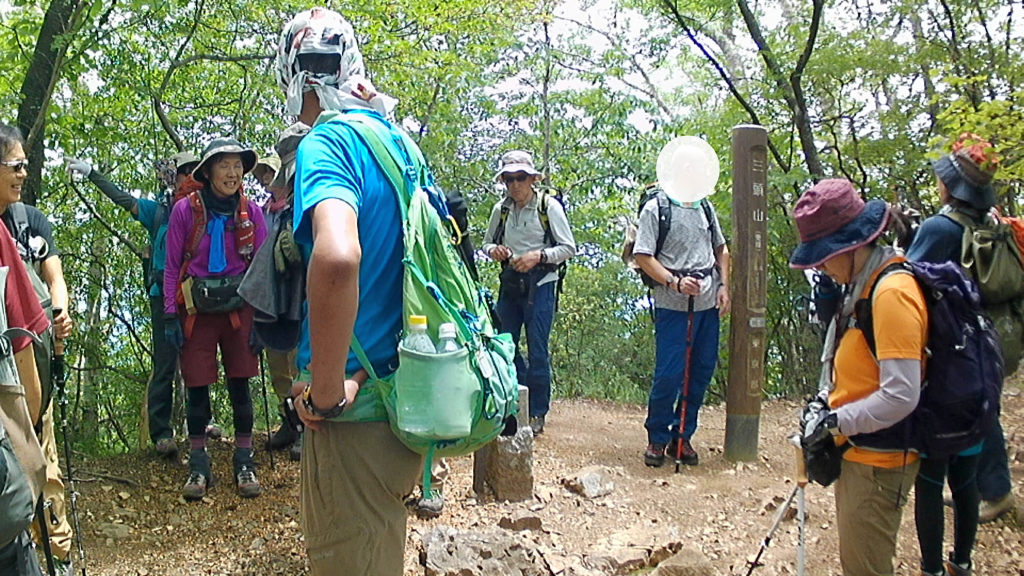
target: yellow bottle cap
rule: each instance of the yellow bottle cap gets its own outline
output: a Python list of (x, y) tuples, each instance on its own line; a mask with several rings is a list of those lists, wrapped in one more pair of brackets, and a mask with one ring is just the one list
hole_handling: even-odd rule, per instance
[(417, 326), (427, 327), (428, 323), (428, 320), (426, 316), (416, 315), (411, 315), (409, 318), (410, 327)]

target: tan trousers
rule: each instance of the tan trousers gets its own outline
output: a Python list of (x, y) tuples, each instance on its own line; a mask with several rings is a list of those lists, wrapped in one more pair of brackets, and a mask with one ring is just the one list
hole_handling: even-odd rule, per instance
[(888, 469), (843, 460), (841, 474), (835, 485), (835, 492), (840, 549), (840, 560), (844, 576), (894, 576), (893, 564), (903, 508), (909, 497), (910, 489), (914, 485), (920, 462), (916, 461), (904, 467)]
[(323, 422), (320, 430), (308, 430), (304, 435), (301, 465), (301, 506), (302, 528), (313, 576), (354, 575), (401, 576), (403, 572), (407, 513), (403, 500), (412, 490), (423, 467), (423, 457), (409, 450), (393, 435), (387, 422), (357, 423)]
[[(435, 457), (432, 465), (430, 482), (432, 490), (443, 491), (444, 483), (449, 474), (449, 467), (445, 459)], [(417, 484), (421, 489), (423, 484), (422, 479), (422, 469), (417, 479)], [(424, 498), (428, 495), (423, 494)]]
[(278, 352), (266, 349), (267, 366), (271, 375), (273, 388), (279, 399), (283, 402), (286, 398), (290, 396), (290, 392), (293, 382), (298, 376), (298, 371), (296, 364), (297, 348), (285, 353)]
[[(53, 415), (53, 405), (52, 401), (42, 418), (42, 432), (39, 437), (46, 461), (46, 482), (43, 488), (43, 494), (44, 500), (49, 502), (50, 506), (45, 515), (51, 548), (55, 557), (64, 561), (68, 556), (72, 543), (72, 528), (68, 522), (64, 486), (58, 461), (58, 451), (54, 428)], [(32, 524), (33, 532), (37, 543), (41, 545), (38, 521)]]

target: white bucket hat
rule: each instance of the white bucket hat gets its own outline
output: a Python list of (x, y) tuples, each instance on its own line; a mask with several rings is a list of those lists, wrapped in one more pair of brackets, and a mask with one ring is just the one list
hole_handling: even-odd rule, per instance
[(500, 164), (500, 168), (495, 176), (495, 181), (500, 181), (504, 174), (522, 172), (532, 176), (539, 176), (543, 179), (543, 174), (534, 167), (532, 156), (529, 152), (518, 150), (514, 150), (504, 154), (501, 158)]

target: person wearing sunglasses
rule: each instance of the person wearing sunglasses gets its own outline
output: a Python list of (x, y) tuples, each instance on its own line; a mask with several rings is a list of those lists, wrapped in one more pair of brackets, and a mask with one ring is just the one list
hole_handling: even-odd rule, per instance
[[(534, 166), (531, 154), (525, 151), (514, 150), (503, 155), (495, 180), (504, 184), (507, 191), (506, 198), (494, 204), (482, 248), (492, 259), (501, 263), (500, 285), (497, 312), (501, 322), (501, 330), (511, 334), (517, 346), (515, 363), (520, 384), (528, 387), (530, 425), (535, 435), (542, 433), (550, 403), (551, 373), (548, 343), (556, 306), (556, 289), (560, 278), (559, 267), (576, 254), (576, 245), (562, 204), (554, 196), (534, 190), (534, 185), (544, 177)], [(524, 360), (518, 350), (520, 331), (525, 326), (528, 348), (528, 358)]]
[(0, 219), (14, 240), (40, 303), (47, 313), (60, 308), (61, 313), (52, 318), (52, 328), (41, 335), (42, 345), (34, 345), (35, 361), (42, 393), (35, 403), (39, 410), (31, 410), (46, 460), (46, 482), (43, 488), (43, 496), (50, 503), (51, 519), (48, 528), (50, 546), (56, 559), (63, 564), (68, 561), (72, 540), (72, 529), (67, 521), (64, 488), (58, 463), (58, 454), (53, 425), (51, 394), (53, 387), (49, 368), (54, 338), (63, 340), (71, 335), (72, 323), (69, 313), (69, 296), (58, 251), (55, 244), (50, 222), (39, 209), (21, 203), (21, 196), (29, 165), (24, 148), (24, 140), (16, 128), (0, 123)]

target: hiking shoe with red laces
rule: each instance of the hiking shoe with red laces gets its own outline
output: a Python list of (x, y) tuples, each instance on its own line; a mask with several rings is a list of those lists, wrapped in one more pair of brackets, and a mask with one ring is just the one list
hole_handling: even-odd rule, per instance
[(236, 482), (239, 495), (243, 498), (254, 498), (261, 495), (262, 489), (256, 476), (254, 469), (249, 465), (242, 465), (236, 471)]
[(237, 489), (240, 496), (244, 498), (253, 498), (257, 497), (262, 493), (262, 489), (255, 473), (255, 464), (253, 458), (253, 450), (250, 448), (236, 448), (233, 463)]
[(696, 452), (693, 448), (689, 440), (682, 440), (682, 446), (681, 457), (678, 452), (678, 439), (673, 439), (666, 448), (666, 454), (673, 459), (679, 458), (679, 462), (686, 465), (695, 466), (699, 464), (699, 458)]
[(644, 453), (644, 461), (647, 466), (652, 467), (660, 467), (664, 465), (665, 459), (666, 445), (659, 443), (650, 443)]

